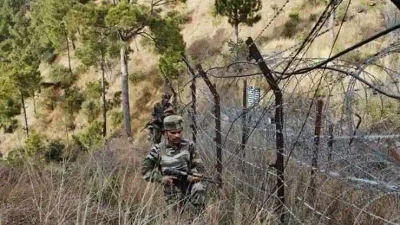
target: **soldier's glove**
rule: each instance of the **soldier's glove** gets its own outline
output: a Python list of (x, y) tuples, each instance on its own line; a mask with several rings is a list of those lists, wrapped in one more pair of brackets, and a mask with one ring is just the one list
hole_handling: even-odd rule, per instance
[(202, 177), (194, 176), (188, 176), (187, 180), (192, 183), (196, 183), (201, 181), (202, 179)]

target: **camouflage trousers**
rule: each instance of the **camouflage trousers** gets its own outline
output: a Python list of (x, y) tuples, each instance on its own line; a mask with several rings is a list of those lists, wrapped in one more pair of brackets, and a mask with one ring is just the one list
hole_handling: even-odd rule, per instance
[(154, 144), (159, 144), (161, 142), (162, 136), (162, 125), (156, 125), (154, 126), (153, 135), (153, 140), (152, 140)]
[(200, 182), (191, 184), (184, 182), (182, 183), (170, 186), (166, 185), (164, 187), (164, 195), (168, 206), (167, 207), (171, 209), (170, 212), (178, 212), (182, 215), (183, 211), (189, 210), (191, 214), (197, 215), (204, 210), (205, 202), (205, 195), (206, 189), (204, 184)]
[(162, 136), (162, 129), (161, 127), (156, 125), (152, 125), (151, 129), (149, 129), (148, 137), (147, 139), (154, 144), (159, 144), (161, 142)]

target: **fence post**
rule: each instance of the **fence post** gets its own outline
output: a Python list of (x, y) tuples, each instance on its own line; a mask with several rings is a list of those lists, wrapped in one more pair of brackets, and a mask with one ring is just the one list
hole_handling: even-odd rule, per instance
[(328, 130), (329, 134), (328, 146), (329, 150), (328, 157), (328, 166), (330, 170), (330, 163), (332, 160), (333, 144), (334, 139), (333, 134), (334, 128), (333, 123), (330, 123)]
[(196, 119), (197, 115), (196, 102), (196, 79), (197, 78), (193, 77), (192, 83), (190, 87), (191, 87), (191, 91), (192, 105), (191, 103), (192, 113), (191, 117), (192, 119), (192, 126), (191, 124), (192, 130), (192, 139), (195, 144), (196, 144), (197, 126)]
[(203, 67), (199, 64), (195, 66), (197, 70), (202, 77), (208, 87), (213, 95), (214, 99), (214, 108), (213, 113), (215, 118), (215, 122), (216, 136), (215, 135), (216, 147), (217, 160), (216, 167), (218, 172), (218, 176), (217, 178), (220, 184), (222, 184), (222, 147), (221, 126), (221, 118), (220, 101), (220, 97), (218, 93), (214, 84), (213, 85), (202, 68)]
[(245, 157), (245, 150), (247, 139), (248, 132), (246, 131), (248, 130), (247, 127), (247, 82), (246, 78), (244, 78), (243, 83), (243, 91), (242, 116), (242, 135), (241, 146), (241, 150), (243, 154), (243, 157)]
[(311, 182), (310, 180), (311, 191), (313, 199), (314, 199), (315, 195), (315, 175), (318, 165), (318, 158), (319, 148), (320, 138), (322, 123), (322, 118), (323, 100), (319, 98), (317, 101), (316, 109), (317, 108), (315, 125), (314, 140), (314, 147), (312, 159), (311, 165), (312, 163), (311, 172)]
[(276, 135), (276, 139), (277, 155), (275, 165), (274, 165), (277, 171), (277, 193), (279, 201), (278, 202), (277, 210), (280, 214), (280, 221), (282, 224), (286, 224), (285, 218), (287, 213), (285, 207), (284, 176), (284, 169), (285, 171), (284, 162), (283, 149), (284, 145), (283, 132), (283, 104), (282, 93), (275, 79), (272, 75), (271, 71), (266, 64), (261, 54), (250, 36), (246, 41), (249, 51), (251, 58), (255, 60), (263, 74), (268, 83), (268, 84), (273, 91), (275, 96), (275, 113)]
[(197, 134), (197, 119), (196, 96), (196, 74), (194, 70), (189, 63), (186, 57), (182, 53), (182, 58), (187, 67), (192, 79), (192, 83), (190, 87), (191, 89), (191, 98), (192, 98), (191, 102), (191, 106), (192, 110), (190, 114), (191, 118), (191, 122), (192, 122), (190, 126), (192, 130), (192, 140), (195, 145), (197, 140), (196, 138)]

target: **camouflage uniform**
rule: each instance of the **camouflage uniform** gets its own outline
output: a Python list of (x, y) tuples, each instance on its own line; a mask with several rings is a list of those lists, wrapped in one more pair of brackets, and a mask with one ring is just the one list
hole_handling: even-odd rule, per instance
[[(189, 171), (195, 173), (204, 173), (205, 171), (202, 161), (194, 147), (193, 143), (183, 138), (179, 147), (173, 147), (165, 143), (165, 141), (159, 144), (154, 145), (142, 163), (142, 173), (143, 177), (146, 181), (157, 182), (162, 182), (163, 172), (169, 168), (188, 172)], [(166, 202), (175, 210), (182, 206), (187, 202), (189, 202), (194, 206), (198, 213), (204, 206), (205, 196), (205, 187), (201, 182), (191, 183), (185, 180), (174, 180), (173, 185), (164, 185), (164, 194), (166, 198)], [(178, 116), (170, 116), (173, 117), (180, 117)], [(164, 123), (167, 122), (167, 117)]]
[(165, 112), (168, 110), (172, 109), (172, 104), (170, 103), (163, 104), (160, 102), (155, 104), (152, 114), (152, 124), (154, 127), (154, 143), (157, 144), (161, 142), (163, 125), (163, 120), (166, 116)]

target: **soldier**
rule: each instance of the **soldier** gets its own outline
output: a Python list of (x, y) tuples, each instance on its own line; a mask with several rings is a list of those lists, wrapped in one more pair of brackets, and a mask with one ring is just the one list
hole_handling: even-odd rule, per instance
[(157, 182), (161, 183), (164, 187), (164, 193), (167, 203), (175, 210), (182, 210), (185, 203), (190, 202), (195, 210), (195, 214), (199, 213), (204, 208), (205, 192), (205, 186), (202, 184), (201, 179), (183, 179), (176, 176), (167, 175), (169, 170), (174, 170), (181, 171), (185, 173), (197, 173), (204, 174), (205, 169), (201, 159), (198, 153), (195, 149), (193, 143), (188, 140), (182, 138), (182, 117), (176, 115), (172, 115), (165, 118), (163, 123), (164, 127), (163, 133), (164, 135), (164, 141), (159, 144), (154, 145), (142, 163), (142, 173), (143, 177), (146, 181)]
[(153, 109), (152, 116), (151, 124), (153, 128), (154, 136), (154, 140), (152, 141), (156, 144), (157, 144), (161, 142), (162, 134), (162, 130), (163, 120), (165, 117), (165, 111), (170, 112), (171, 108), (173, 110), (172, 104), (169, 101), (171, 97), (171, 95), (165, 92), (162, 96), (162, 101), (158, 103), (155, 104)]

